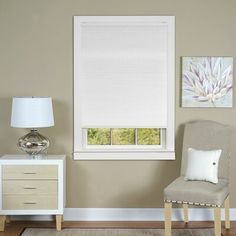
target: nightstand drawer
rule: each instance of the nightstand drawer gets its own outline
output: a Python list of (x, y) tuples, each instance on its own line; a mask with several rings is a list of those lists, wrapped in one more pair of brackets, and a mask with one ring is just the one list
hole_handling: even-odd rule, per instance
[(31, 195), (3, 195), (3, 206), (2, 206), (4, 210), (32, 210), (51, 209), (57, 209), (57, 196), (55, 195), (35, 195), (37, 196)]
[(3, 179), (58, 179), (58, 167), (55, 165), (8, 165), (3, 165), (2, 167), (2, 171)]
[(3, 194), (49, 194), (47, 195), (53, 194), (57, 195), (57, 187), (58, 183), (57, 180), (3, 180), (2, 184)]

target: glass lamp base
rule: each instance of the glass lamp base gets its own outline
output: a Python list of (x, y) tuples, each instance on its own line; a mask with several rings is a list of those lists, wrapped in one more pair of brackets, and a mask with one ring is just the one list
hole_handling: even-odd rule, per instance
[(35, 157), (46, 153), (50, 143), (48, 139), (39, 133), (38, 132), (37, 130), (33, 129), (29, 133), (22, 137), (18, 140), (18, 146), (19, 148), (27, 153), (32, 156), (36, 156)]

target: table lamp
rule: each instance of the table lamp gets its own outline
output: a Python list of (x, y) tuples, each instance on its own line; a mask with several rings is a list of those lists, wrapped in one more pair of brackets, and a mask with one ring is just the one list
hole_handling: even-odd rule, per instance
[(29, 133), (22, 137), (18, 141), (18, 147), (30, 155), (34, 156), (42, 154), (46, 152), (49, 146), (49, 140), (37, 131), (38, 128), (49, 127), (54, 126), (54, 121), (52, 101), (51, 97), (14, 97), (12, 101), (11, 127), (22, 128), (30, 128), (31, 130)]

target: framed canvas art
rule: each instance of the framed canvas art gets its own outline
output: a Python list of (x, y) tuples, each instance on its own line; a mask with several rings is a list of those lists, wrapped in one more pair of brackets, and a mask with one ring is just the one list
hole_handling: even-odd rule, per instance
[(233, 57), (183, 57), (182, 60), (182, 107), (232, 107), (233, 99)]

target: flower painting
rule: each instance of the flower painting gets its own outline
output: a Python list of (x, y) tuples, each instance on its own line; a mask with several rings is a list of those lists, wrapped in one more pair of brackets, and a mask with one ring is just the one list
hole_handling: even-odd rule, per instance
[(185, 107), (232, 107), (233, 71), (233, 57), (183, 57), (182, 66), (182, 106)]

